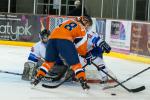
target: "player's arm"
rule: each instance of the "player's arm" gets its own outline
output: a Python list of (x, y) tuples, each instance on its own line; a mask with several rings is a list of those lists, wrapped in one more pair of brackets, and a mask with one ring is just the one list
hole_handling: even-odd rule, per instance
[(95, 34), (93, 37), (91, 42), (92, 42), (94, 47), (100, 47), (101, 48), (103, 52), (109, 53), (111, 50), (111, 48), (109, 44), (107, 43), (105, 42), (107, 41), (102, 40), (98, 34)]
[(91, 60), (92, 56), (90, 52), (88, 52), (87, 47), (87, 35), (84, 30), (83, 28), (80, 32), (77, 32), (81, 34), (81, 37), (75, 39), (75, 41), (74, 41), (76, 45), (77, 50), (80, 56), (81, 56), (86, 59), (87, 62), (86, 62), (89, 66), (91, 64)]
[(104, 52), (109, 53), (111, 50), (111, 48), (109, 44), (104, 41), (102, 41), (99, 45), (99, 46)]
[(86, 55), (87, 51), (87, 34), (85, 33), (85, 29), (78, 25), (76, 29), (74, 30), (74, 34), (75, 32), (77, 36), (76, 37), (74, 41), (76, 47), (79, 54), (79, 55), (84, 56)]
[(86, 55), (87, 51), (87, 38), (86, 40), (87, 36), (83, 36), (85, 37), (76, 38), (74, 42), (76, 47), (79, 54), (79, 55), (83, 56)]
[(41, 27), (41, 31), (45, 29), (44, 24), (43, 25), (44, 18), (41, 18), (40, 21)]
[(30, 52), (28, 57), (28, 61), (31, 62), (37, 63), (40, 57), (37, 55), (39, 55), (39, 51), (36, 46), (34, 46), (31, 48), (31, 52)]

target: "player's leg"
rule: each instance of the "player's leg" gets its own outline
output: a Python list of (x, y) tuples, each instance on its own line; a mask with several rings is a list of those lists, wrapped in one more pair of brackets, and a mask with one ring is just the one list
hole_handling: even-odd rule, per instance
[(37, 67), (37, 63), (33, 62), (25, 62), (23, 72), (22, 79), (24, 80), (31, 81), (31, 78), (32, 80), (34, 76), (37, 69), (36, 65)]
[[(100, 68), (106, 72), (108, 73), (108, 71), (106, 67), (102, 58), (98, 57), (96, 59), (95, 58), (93, 62), (97, 64), (99, 67)], [(108, 80), (108, 76), (104, 73), (98, 69), (98, 71), (100, 75), (102, 81), (104, 82)]]
[(36, 75), (35, 79), (31, 82), (32, 85), (36, 85), (40, 82), (43, 77), (45, 77), (49, 70), (54, 66), (55, 62), (58, 57), (59, 52), (58, 54), (57, 49), (55, 46), (56, 41), (54, 40), (48, 40), (46, 51), (46, 54), (44, 64), (43, 62), (42, 66), (40, 66), (39, 70)]
[(71, 66), (71, 68), (74, 72), (77, 79), (79, 79), (80, 82), (83, 89), (89, 89), (89, 87), (86, 82), (86, 76), (84, 70), (82, 69), (82, 65), (80, 63), (78, 56), (78, 54), (75, 47), (73, 43), (67, 40), (59, 41), (58, 39), (59, 44), (57, 45), (57, 48), (60, 48), (58, 49), (60, 54), (64, 59), (68, 65), (69, 66)]
[[(108, 68), (101, 57), (97, 57), (94, 61), (94, 63), (96, 63), (99, 67), (112, 76), (116, 79), (117, 79), (113, 72)], [(102, 82), (100, 83), (104, 83), (108, 81), (109, 79), (107, 75), (101, 71), (99, 69), (99, 72)]]

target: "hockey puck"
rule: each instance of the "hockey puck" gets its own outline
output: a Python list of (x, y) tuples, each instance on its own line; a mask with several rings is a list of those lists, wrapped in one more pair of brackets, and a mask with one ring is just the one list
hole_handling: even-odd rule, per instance
[(115, 93), (111, 93), (112, 96), (116, 96), (116, 94)]

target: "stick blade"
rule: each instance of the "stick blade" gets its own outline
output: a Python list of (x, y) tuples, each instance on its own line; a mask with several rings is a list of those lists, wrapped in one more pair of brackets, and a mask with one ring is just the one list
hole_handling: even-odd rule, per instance
[(130, 92), (137, 93), (135, 92), (139, 92), (145, 90), (145, 86), (142, 86), (134, 89), (130, 89)]

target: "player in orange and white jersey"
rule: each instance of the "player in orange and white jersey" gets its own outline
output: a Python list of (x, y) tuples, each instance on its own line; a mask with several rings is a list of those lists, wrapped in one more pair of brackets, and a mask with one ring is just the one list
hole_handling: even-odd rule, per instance
[[(91, 29), (91, 31), (87, 32), (88, 40), (88, 52), (91, 53), (92, 57), (92, 61), (96, 64), (97, 64), (98, 67), (97, 68), (99, 75), (101, 76), (100, 83), (106, 83), (108, 80), (108, 76), (99, 69), (101, 69), (107, 73), (111, 74), (111, 76), (112, 74), (115, 79), (116, 77), (110, 69), (108, 69), (108, 68), (104, 62), (103, 57), (103, 53), (110, 53), (111, 49), (110, 45), (105, 42), (95, 31), (94, 33)], [(84, 62), (84, 60), (81, 56), (80, 59), (80, 61)], [(86, 61), (85, 63), (87, 63)]]
[[(79, 79), (80, 82), (83, 89), (89, 89), (89, 87), (86, 82), (86, 76), (78, 57), (78, 54), (85, 57), (89, 59), (89, 55), (87, 52), (87, 40), (86, 29), (92, 25), (92, 19), (88, 16), (85, 16), (81, 17), (77, 20), (68, 20), (64, 22), (54, 29), (49, 37), (48, 44), (47, 44), (45, 61), (40, 68), (40, 69), (37, 74), (34, 81), (30, 83), (36, 86), (40, 81), (53, 66), (55, 63), (56, 59), (60, 56), (65, 60), (69, 67), (70, 65), (71, 67), (71, 68), (74, 72), (77, 79)], [(73, 44), (76, 43), (76, 46)]]

